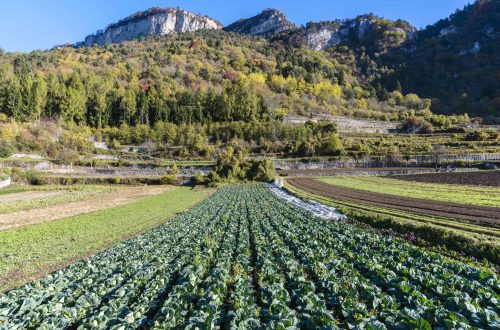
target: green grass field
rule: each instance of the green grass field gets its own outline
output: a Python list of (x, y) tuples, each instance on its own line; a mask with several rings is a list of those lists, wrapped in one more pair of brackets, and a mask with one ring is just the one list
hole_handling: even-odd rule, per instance
[(174, 216), (189, 209), (211, 195), (213, 190), (202, 188), (177, 187), (157, 196), (151, 197), (126, 205), (24, 228), (0, 232), (0, 292), (7, 290), (61, 268), (71, 263), (84, 258), (106, 248), (158, 226)]
[(382, 177), (366, 176), (333, 176), (335, 177), (322, 178), (318, 179), (326, 183), (342, 187), (351, 188), (373, 192), (399, 196), (434, 200), (439, 201), (465, 204), (500, 207), (500, 188), (494, 187), (462, 186), (458, 185), (438, 184), (411, 182)]

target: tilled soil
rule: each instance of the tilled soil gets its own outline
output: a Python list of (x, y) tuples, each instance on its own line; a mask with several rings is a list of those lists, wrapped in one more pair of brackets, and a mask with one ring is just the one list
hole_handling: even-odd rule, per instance
[(417, 174), (394, 176), (396, 179), (408, 181), (432, 183), (443, 184), (473, 185), (500, 187), (500, 171), (487, 171), (483, 172), (473, 172), (461, 173), (457, 172), (447, 173)]
[(140, 199), (160, 194), (170, 189), (168, 186), (141, 186), (137, 187), (124, 187), (119, 188), (115, 191), (90, 199), (45, 207), (12, 213), (4, 214), (0, 214), (0, 231), (15, 228), (28, 226), (65, 218), (81, 214), (88, 213), (130, 203)]
[(17, 193), (7, 194), (0, 197), (0, 203), (17, 202), (22, 201), (35, 200), (33, 199), (52, 197), (60, 195), (67, 193), (67, 191), (63, 190), (48, 190), (46, 191), (30, 191)]
[(325, 183), (309, 178), (297, 178), (288, 180), (289, 183), (298, 188), (308, 192), (337, 200), (364, 204), (394, 209), (425, 215), (458, 219), (482, 225), (500, 225), (500, 208), (482, 206), (466, 205), (455, 203), (443, 202), (421, 199), (396, 196), (348, 188), (339, 187)]

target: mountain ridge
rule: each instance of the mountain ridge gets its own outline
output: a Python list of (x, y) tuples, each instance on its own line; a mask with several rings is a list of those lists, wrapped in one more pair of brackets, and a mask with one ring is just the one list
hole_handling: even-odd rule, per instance
[(266, 37), (278, 34), (282, 32), (296, 28), (294, 24), (288, 20), (282, 12), (276, 9), (270, 8), (264, 10), (259, 14), (247, 19), (241, 19), (225, 27), (224, 31), (244, 34), (253, 36)]
[[(90, 36), (77, 46), (103, 45), (133, 40), (143, 37), (188, 32), (199, 32), (202, 34), (181, 36), (180, 40), (193, 38), (210, 39), (209, 47), (221, 48), (225, 39), (238, 38), (237, 34), (249, 36), (252, 43), (263, 43), (264, 47), (282, 49), (276, 61), (284, 81), (273, 81), (270, 75), (263, 78), (271, 86), (280, 86), (276, 91), (297, 90), (295, 84), (302, 79), (312, 82), (322, 81), (317, 76), (320, 72), (305, 72), (297, 67), (305, 63), (294, 54), (307, 49), (313, 51), (307, 56), (316, 57), (328, 56), (334, 67), (322, 69), (329, 71), (323, 77), (333, 78), (330, 83), (346, 83), (345, 76), (333, 74), (340, 71), (338, 64), (349, 67), (352, 76), (365, 86), (366, 93), (356, 92), (354, 96), (359, 99), (376, 97), (380, 101), (392, 100), (395, 92), (406, 94), (414, 94), (432, 101), (432, 110), (442, 114), (468, 114), (485, 118), (487, 122), (500, 122), (500, 55), (500, 0), (479, 0), (424, 29), (418, 30), (406, 21), (385, 19), (372, 14), (361, 15), (351, 19), (316, 22), (311, 22), (303, 26), (297, 26), (290, 22), (282, 12), (276, 9), (268, 9), (248, 19), (242, 19), (223, 28), (222, 24), (206, 16), (197, 15), (180, 9), (153, 8), (130, 16), (108, 26), (106, 30)], [(230, 53), (229, 64), (240, 63), (236, 68), (241, 69), (247, 52), (233, 48)], [(234, 72), (225, 72), (219, 79), (239, 80)], [(220, 30), (214, 38), (204, 34), (209, 29)], [(177, 45), (170, 45), (178, 54), (183, 45), (176, 41)], [(203, 75), (209, 77), (213, 68), (205, 68)], [(143, 30), (135, 31), (134, 26), (140, 26)], [(252, 63), (263, 59), (248, 59)]]
[(222, 29), (223, 25), (219, 22), (207, 16), (203, 16), (181, 9), (153, 7), (145, 11), (139, 12), (129, 16), (115, 23), (109, 24), (105, 30), (100, 30), (95, 34), (87, 36), (83, 42), (77, 44), (77, 46), (83, 46), (102, 45), (112, 43), (118, 43), (135, 39), (142, 37), (175, 33), (193, 32), (198, 30), (207, 29)]

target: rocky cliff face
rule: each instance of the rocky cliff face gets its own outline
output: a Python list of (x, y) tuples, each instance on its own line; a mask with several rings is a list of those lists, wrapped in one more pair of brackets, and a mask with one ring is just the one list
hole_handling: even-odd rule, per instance
[(172, 9), (152, 8), (147, 11), (137, 13), (109, 26), (103, 31), (98, 31), (96, 34), (88, 36), (83, 43), (85, 46), (98, 45), (102, 45), (112, 43), (119, 43), (141, 37), (156, 35), (164, 35), (172, 33), (192, 32), (205, 29), (221, 29), (222, 25), (218, 22), (206, 16), (200, 16), (184, 10)]
[(295, 28), (295, 26), (287, 19), (283, 13), (275, 9), (267, 9), (258, 15), (248, 19), (242, 19), (224, 28), (225, 31), (245, 34), (253, 36), (266, 37), (280, 33)]
[(415, 37), (416, 29), (404, 21), (392, 21), (380, 18), (373, 15), (364, 15), (349, 20), (314, 23), (308, 23), (305, 28), (296, 29), (287, 35), (277, 36), (286, 42), (295, 46), (305, 46), (314, 50), (325, 50), (335, 45), (344, 44), (354, 47), (364, 47), (374, 52), (384, 52), (388, 49), (400, 46), (406, 41)]

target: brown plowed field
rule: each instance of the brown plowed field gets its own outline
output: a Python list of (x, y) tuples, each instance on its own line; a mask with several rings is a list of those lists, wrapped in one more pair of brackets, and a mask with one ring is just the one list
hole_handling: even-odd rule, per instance
[(278, 173), (283, 176), (310, 176), (333, 175), (360, 174), (404, 174), (421, 173), (432, 172), (435, 170), (432, 168), (419, 168), (391, 167), (387, 167), (385, 168), (342, 168), (320, 169), (301, 169), (279, 170)]
[(465, 173), (461, 172), (445, 173), (412, 174), (408, 175), (395, 176), (394, 178), (401, 180), (410, 181), (431, 183), (446, 184), (472, 185), (487, 186), (500, 187), (500, 171), (486, 171), (484, 172), (469, 172)]
[(442, 202), (405, 197), (401, 197), (378, 193), (369, 192), (361, 190), (339, 187), (325, 183), (309, 178), (298, 178), (288, 180), (289, 183), (302, 190), (336, 200), (371, 205), (410, 212), (424, 215), (435, 216), (458, 219), (482, 225), (500, 225), (500, 208), (457, 204), (457, 203)]

